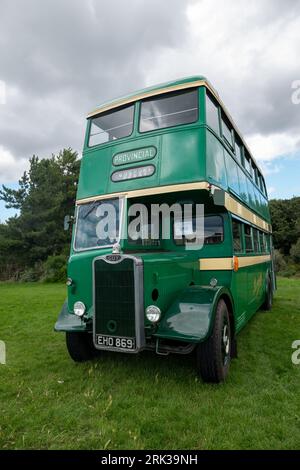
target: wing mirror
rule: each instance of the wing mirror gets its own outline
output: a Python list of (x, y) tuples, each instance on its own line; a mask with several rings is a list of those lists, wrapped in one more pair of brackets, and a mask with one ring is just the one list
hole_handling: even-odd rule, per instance
[(74, 222), (74, 216), (66, 215), (64, 218), (64, 231), (68, 231), (70, 227), (70, 224)]

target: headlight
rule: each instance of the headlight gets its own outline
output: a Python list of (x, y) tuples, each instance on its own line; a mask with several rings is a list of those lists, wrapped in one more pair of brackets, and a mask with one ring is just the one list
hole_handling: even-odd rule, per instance
[(83, 302), (79, 301), (76, 301), (74, 305), (74, 311), (75, 315), (79, 316), (79, 317), (83, 316), (86, 310), (86, 308)]
[(158, 306), (151, 305), (146, 308), (146, 316), (149, 321), (153, 323), (155, 323), (159, 321), (161, 316), (161, 311)]

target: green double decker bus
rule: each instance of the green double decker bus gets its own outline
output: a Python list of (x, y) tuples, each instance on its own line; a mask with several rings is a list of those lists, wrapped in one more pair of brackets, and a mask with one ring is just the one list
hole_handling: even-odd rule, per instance
[[(195, 76), (148, 88), (100, 106), (88, 115), (78, 188), (67, 279), (68, 295), (54, 329), (65, 332), (67, 348), (73, 361), (85, 361), (109, 351), (135, 353), (148, 349), (159, 355), (195, 353), (197, 371), (205, 382), (223, 382), (228, 374), (231, 359), (237, 356), (237, 335), (259, 308), (270, 310), (276, 282), (273, 268), (271, 228), (267, 194), (264, 178), (241, 135), (215, 90), (204, 76)], [(129, 230), (137, 204), (146, 209), (138, 225), (144, 229), (145, 236), (133, 237)], [(152, 236), (151, 210), (153, 206), (170, 208), (169, 217), (159, 214), (156, 235)], [(203, 208), (201, 219), (203, 236), (200, 244), (192, 243), (198, 206)], [(191, 209), (181, 224), (174, 214), (171, 207), (183, 208), (186, 204)], [(114, 217), (114, 230), (108, 233), (109, 217)]]

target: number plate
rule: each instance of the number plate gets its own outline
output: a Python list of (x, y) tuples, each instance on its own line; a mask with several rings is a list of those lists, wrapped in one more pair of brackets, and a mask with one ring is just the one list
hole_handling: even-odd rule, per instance
[(136, 345), (135, 338), (120, 337), (103, 335), (96, 334), (96, 345), (100, 347), (111, 349), (117, 349), (126, 351), (127, 350), (131, 351), (136, 349)]

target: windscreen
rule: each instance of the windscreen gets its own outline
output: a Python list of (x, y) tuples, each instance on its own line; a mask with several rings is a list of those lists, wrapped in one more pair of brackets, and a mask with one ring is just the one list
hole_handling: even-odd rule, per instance
[(121, 209), (123, 202), (121, 199), (110, 199), (104, 200), (96, 201), (78, 206), (77, 213), (76, 228), (74, 246), (75, 250), (78, 251), (101, 247), (110, 246), (117, 242), (119, 238), (120, 225)]

